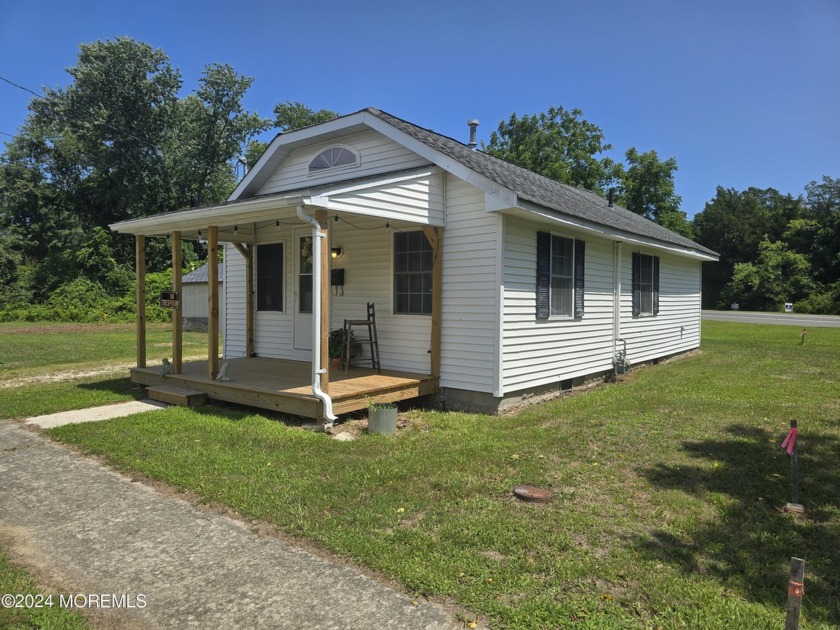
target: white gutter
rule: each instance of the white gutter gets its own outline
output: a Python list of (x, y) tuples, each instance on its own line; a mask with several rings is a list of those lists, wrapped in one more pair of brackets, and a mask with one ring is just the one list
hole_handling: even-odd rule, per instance
[(322, 308), (321, 303), (321, 241), (325, 236), (318, 221), (306, 213), (303, 205), (297, 205), (297, 216), (303, 221), (312, 224), (313, 250), (313, 314), (312, 337), (312, 391), (316, 398), (323, 402), (326, 419), (325, 427), (331, 427), (337, 418), (332, 412), (332, 401), (328, 394), (322, 391), (320, 385), (320, 375), (325, 372), (320, 368), (321, 356), (321, 347), (320, 324)]

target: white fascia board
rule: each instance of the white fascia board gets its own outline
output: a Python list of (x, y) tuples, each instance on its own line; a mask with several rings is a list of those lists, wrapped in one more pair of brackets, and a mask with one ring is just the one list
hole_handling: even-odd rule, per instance
[[(440, 152), (384, 121), (369, 113), (365, 112), (364, 124), (381, 133), (390, 139), (402, 145), (446, 171), (487, 193), (502, 200), (508, 199), (515, 200), (517, 196), (512, 191), (492, 180), (474, 171), (458, 161)], [(504, 200), (497, 203), (505, 204)], [(510, 207), (509, 203), (503, 207)]]
[(485, 209), (489, 212), (497, 212), (517, 207), (518, 199), (516, 194), (509, 190), (499, 186), (499, 190), (492, 192), (485, 190)]
[(166, 235), (174, 231), (185, 231), (205, 228), (209, 226), (227, 226), (260, 220), (272, 219), (277, 210), (309, 204), (309, 199), (300, 194), (280, 197), (259, 198), (176, 212), (119, 222), (108, 226), (111, 230), (119, 233), (152, 236)]
[(564, 215), (558, 212), (543, 208), (539, 205), (524, 201), (520, 201), (515, 208), (510, 208), (508, 213), (518, 216), (528, 218), (533, 215), (583, 231), (597, 234), (610, 240), (633, 243), (680, 256), (703, 261), (718, 261), (717, 257), (675, 244), (668, 243), (606, 226), (575, 217)]

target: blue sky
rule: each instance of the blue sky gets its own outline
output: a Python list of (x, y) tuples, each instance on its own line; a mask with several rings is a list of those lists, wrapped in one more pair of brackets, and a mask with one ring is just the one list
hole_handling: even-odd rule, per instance
[[(678, 159), (677, 191), (683, 198), (682, 209), (692, 215), (714, 196), (716, 187), (771, 187), (798, 195), (809, 181), (827, 175), (840, 178), (840, 0), (566, 0), (378, 2), (370, 0), (298, 2), (285, 0), (166, 2), (3, 0), (0, 21), (0, 75), (35, 90), (69, 83), (65, 69), (75, 65), (79, 43), (130, 35), (165, 51), (183, 74), (185, 90), (193, 90), (205, 64), (222, 62), (255, 79), (245, 105), (269, 118), (276, 103), (292, 99), (347, 114), (370, 105), (466, 142), (468, 118), (480, 118), (479, 139), (485, 139), (510, 113), (533, 114), (557, 105), (582, 109), (586, 118), (602, 128), (616, 160), (631, 146)], [(0, 82), (0, 132), (15, 133), (27, 115), (28, 94)]]

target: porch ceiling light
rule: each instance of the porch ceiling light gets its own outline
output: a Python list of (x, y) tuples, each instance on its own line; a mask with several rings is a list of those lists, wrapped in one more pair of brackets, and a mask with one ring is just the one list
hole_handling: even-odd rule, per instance
[(336, 258), (341, 257), (343, 254), (343, 248), (341, 247), (334, 247), (332, 248), (331, 249), (331, 258), (335, 259)]

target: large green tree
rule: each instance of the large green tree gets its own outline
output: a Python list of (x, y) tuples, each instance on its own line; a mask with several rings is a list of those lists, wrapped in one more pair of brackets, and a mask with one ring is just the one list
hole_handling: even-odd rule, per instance
[(275, 106), (274, 110), (275, 116), (274, 126), (282, 133), (329, 121), (339, 117), (340, 114), (334, 111), (325, 109), (315, 110), (298, 101), (286, 101)]
[(782, 239), (790, 221), (800, 217), (803, 209), (802, 199), (788, 194), (783, 194), (772, 188), (764, 189), (752, 188), (742, 191), (718, 187), (715, 195), (693, 219), (695, 234), (698, 242), (719, 253), (721, 261), (704, 266), (703, 304), (705, 308), (726, 307), (730, 298), (722, 294), (724, 287), (731, 281), (736, 263), (749, 263), (758, 260), (760, 246), (763, 241), (776, 242)]
[(812, 221), (811, 230), (813, 237), (810, 248), (811, 262), (818, 281), (828, 284), (840, 283), (840, 178), (823, 177), (820, 182), (812, 181), (805, 188), (805, 203), (809, 219)]
[(757, 257), (754, 261), (734, 263), (732, 278), (723, 290), (721, 300), (726, 303), (738, 303), (741, 308), (750, 310), (773, 311), (781, 310), (785, 302), (797, 302), (810, 296), (816, 287), (811, 274), (811, 267), (806, 255), (792, 250), (786, 243), (779, 241), (773, 243), (765, 237), (760, 243)]
[(615, 182), (620, 170), (612, 159), (599, 156), (612, 147), (604, 141), (603, 131), (599, 127), (583, 118), (583, 112), (578, 109), (567, 110), (560, 106), (549, 108), (547, 112), (519, 117), (514, 113), (506, 120), (501, 121), (496, 131), (492, 132), (489, 142), (481, 148), (488, 153), (560, 182), (602, 193)]
[(685, 215), (680, 209), (681, 198), (675, 191), (674, 174), (678, 169), (676, 159), (672, 157), (665, 160), (660, 160), (657, 153), (653, 150), (641, 154), (636, 148), (632, 147), (625, 152), (626, 166), (621, 172), (617, 189), (619, 203), (629, 210), (676, 232), (690, 237), (692, 233), (690, 224)]
[(676, 193), (674, 180), (677, 164), (675, 157), (660, 161), (656, 151), (640, 152), (633, 146), (625, 152), (625, 165), (602, 155), (613, 147), (605, 141), (601, 128), (585, 119), (580, 109), (567, 110), (558, 105), (541, 114), (519, 116), (512, 114), (509, 119), (502, 121), (482, 148), (488, 153), (558, 181), (606, 195), (611, 188), (615, 188), (617, 193), (616, 202), (630, 210), (685, 236), (692, 236), (691, 224), (680, 210), (681, 197)]
[[(16, 273), (4, 273), (1, 284), (26, 276), (35, 299), (43, 299), (58, 286), (82, 275), (114, 292), (124, 284), (125, 274), (119, 270), (133, 264), (133, 240), (106, 231), (108, 223), (225, 199), (235, 185), (234, 164), (252, 138), (270, 126), (272, 122), (244, 109), (241, 102), (253, 79), (237, 74), (230, 66), (215, 64), (206, 67), (195, 91), (181, 98), (182, 78), (163, 51), (127, 37), (81, 45), (77, 64), (68, 70), (71, 80), (66, 87), (48, 88), (30, 103), (30, 115), (0, 159), (0, 230), (5, 266), (15, 263)], [(168, 267), (170, 254), (166, 242), (155, 238), (147, 245), (147, 260), (151, 271)], [(188, 243), (186, 257), (195, 257)], [(104, 264), (92, 266), (90, 259)]]

